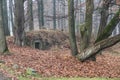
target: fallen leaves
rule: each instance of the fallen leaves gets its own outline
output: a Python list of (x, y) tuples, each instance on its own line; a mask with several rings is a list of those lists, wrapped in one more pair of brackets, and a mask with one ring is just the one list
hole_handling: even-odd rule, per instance
[(14, 54), (10, 56), (0, 56), (0, 60), (6, 61), (5, 62), (5, 64), (10, 67), (14, 66), (15, 64), (20, 67), (19, 68), (18, 72), (21, 73), (26, 72), (24, 71), (28, 68), (31, 68), (37, 70), (40, 75), (47, 77), (53, 76), (58, 77), (75, 77), (79, 76), (84, 77), (111, 77), (109, 78), (116, 77), (120, 77), (120, 56), (113, 56), (113, 55), (108, 53), (108, 51), (105, 51), (102, 55), (98, 55), (97, 57), (97, 61), (95, 62), (91, 61), (87, 61), (83, 63), (79, 61), (70, 54), (70, 50), (68, 49), (63, 49), (47, 50), (43, 51), (35, 49), (33, 49), (29, 47), (19, 47), (13, 44), (13, 43), (10, 39), (8, 42), (9, 46), (9, 50)]

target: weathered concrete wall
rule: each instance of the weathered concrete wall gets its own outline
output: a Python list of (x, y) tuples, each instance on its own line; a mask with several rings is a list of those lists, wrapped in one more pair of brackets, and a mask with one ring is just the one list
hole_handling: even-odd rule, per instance
[(48, 49), (53, 46), (58, 45), (58, 46), (64, 44), (62, 43), (66, 40), (68, 40), (68, 36), (61, 31), (46, 30), (42, 30), (38, 31), (32, 31), (27, 33), (26, 38), (26, 45), (31, 46), (33, 48), (41, 49), (44, 50)]

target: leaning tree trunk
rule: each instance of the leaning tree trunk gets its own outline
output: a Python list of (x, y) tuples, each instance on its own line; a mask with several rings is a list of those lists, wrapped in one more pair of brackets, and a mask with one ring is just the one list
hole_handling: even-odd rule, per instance
[(112, 33), (118, 23), (119, 23), (120, 19), (119, 20), (120, 8), (119, 10), (114, 16), (109, 23), (104, 29), (98, 37), (95, 42), (96, 43), (100, 41), (109, 37)]
[(72, 54), (74, 56), (78, 54), (78, 51), (76, 43), (75, 30), (75, 25), (74, 12), (74, 0), (68, 0), (68, 12), (69, 20), (68, 18), (69, 26), (69, 37), (70, 35), (69, 39), (70, 37), (70, 42)]
[(116, 26), (119, 22), (119, 19), (120, 9), (115, 15), (113, 18), (105, 28), (104, 30), (100, 35), (96, 41), (94, 45), (88, 48), (76, 56), (79, 60), (84, 61), (87, 59), (88, 59), (93, 56), (97, 54), (97, 53), (103, 49), (104, 49), (113, 45), (120, 41), (120, 34), (114, 37), (108, 38), (112, 33), (112, 32)]
[(4, 0), (0, 0), (0, 54), (6, 54), (8, 51), (9, 53), (8, 48), (6, 42), (4, 30), (3, 25), (2, 12), (3, 8), (2, 10), (2, 1)]
[(113, 0), (103, 0), (102, 6), (101, 9), (102, 7), (100, 14), (101, 15), (100, 24), (97, 36), (99, 36), (104, 29), (107, 24), (107, 22), (109, 14), (109, 3)]
[(15, 44), (19, 46), (23, 46), (24, 44), (24, 39), (25, 35), (24, 30), (24, 0), (15, 0), (15, 18), (14, 22), (15, 20), (14, 31), (15, 35), (14, 33), (15, 38), (14, 41), (15, 39)]
[(103, 10), (103, 12), (102, 10), (100, 14), (101, 14), (100, 24), (97, 36), (101, 35), (100, 34), (104, 29), (107, 23), (108, 15), (109, 15), (108, 10)]
[[(112, 0), (101, 0), (103, 1), (102, 5), (101, 9), (102, 8), (100, 12), (101, 17), (100, 21), (99, 30), (98, 28), (97, 38), (99, 36), (106, 26), (107, 24), (109, 13), (109, 2)], [(102, 50), (101, 52), (98, 53), (102, 54)]]

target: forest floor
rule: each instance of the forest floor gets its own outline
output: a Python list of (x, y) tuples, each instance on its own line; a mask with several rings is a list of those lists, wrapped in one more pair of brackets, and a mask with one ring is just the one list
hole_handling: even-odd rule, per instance
[[(43, 50), (45, 51), (35, 49), (28, 47), (19, 47), (13, 44), (13, 39), (11, 38), (10, 37), (7, 41), (10, 52), (14, 54), (6, 56), (0, 56), (0, 61), (4, 62), (2, 63), (0, 63), (0, 72), (4, 73), (7, 76), (13, 78), (13, 80), (17, 80), (18, 76), (25, 76), (29, 74), (30, 75), (34, 75), (34, 73), (36, 73), (40, 75), (42, 77), (97, 77), (116, 78), (120, 78), (120, 43), (119, 43), (112, 47), (107, 49), (102, 52), (102, 55), (97, 55), (97, 57), (96, 61), (89, 61), (83, 62), (83, 63), (79, 61), (74, 57), (71, 55), (70, 50), (70, 49), (64, 47), (60, 49), (56, 47), (53, 48), (49, 50)], [(31, 77), (30, 76), (31, 80), (38, 80), (34, 78), (36, 77)], [(39, 80), (43, 80), (42, 79), (38, 79)], [(23, 79), (26, 80), (28, 79)], [(21, 80), (23, 80), (22, 78)]]

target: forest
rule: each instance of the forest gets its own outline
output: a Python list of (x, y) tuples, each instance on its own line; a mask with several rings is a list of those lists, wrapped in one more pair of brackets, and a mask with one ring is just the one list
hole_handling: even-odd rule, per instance
[(120, 0), (0, 0), (0, 80), (120, 80)]

